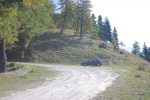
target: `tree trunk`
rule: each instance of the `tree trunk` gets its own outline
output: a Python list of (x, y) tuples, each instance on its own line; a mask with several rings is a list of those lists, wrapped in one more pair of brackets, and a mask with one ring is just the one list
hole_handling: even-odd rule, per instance
[(65, 0), (65, 5), (66, 3), (64, 14), (64, 16), (61, 29), (60, 35), (63, 34), (64, 30), (64, 28), (66, 20), (67, 13), (68, 5), (68, 0)]
[(83, 10), (82, 13), (80, 21), (80, 39), (84, 38), (83, 37)]
[(7, 61), (5, 49), (5, 44), (4, 39), (0, 39), (0, 73), (2, 73), (6, 71), (6, 61)]
[(78, 15), (76, 27), (76, 33), (75, 34), (77, 35), (79, 28), (79, 24), (80, 16)]
[(24, 50), (22, 50), (21, 55), (21, 59), (24, 59), (25, 58), (25, 54)]

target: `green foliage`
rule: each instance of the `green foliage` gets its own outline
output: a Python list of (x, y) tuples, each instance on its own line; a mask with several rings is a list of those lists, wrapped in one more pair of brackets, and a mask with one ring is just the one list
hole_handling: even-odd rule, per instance
[(112, 34), (112, 43), (115, 49), (116, 47), (116, 49), (119, 48), (119, 43), (117, 31), (115, 27), (114, 28)]
[(135, 43), (133, 45), (132, 53), (138, 56), (140, 55), (140, 49), (139, 42), (135, 41)]
[(149, 50), (148, 52), (148, 48), (145, 43), (144, 41), (144, 43), (142, 53), (141, 54), (143, 55), (141, 55), (143, 59), (150, 61), (149, 57), (150, 55)]
[(86, 21), (84, 23), (84, 32), (88, 33), (91, 37), (92, 38), (96, 39), (98, 35), (98, 27), (96, 21), (96, 17), (93, 13), (92, 16), (88, 18), (86, 18)]
[(101, 14), (98, 18), (98, 22), (99, 34), (100, 38), (105, 41), (113, 42), (113, 39), (111, 29), (110, 23), (107, 17), (105, 19), (103, 23), (102, 19)]
[(2, 0), (0, 3), (0, 39), (4, 39), (5, 41), (6, 42), (12, 44), (13, 44), (16, 39), (17, 35), (16, 30), (16, 9), (11, 7), (7, 7), (3, 4)]
[(79, 0), (79, 14), (80, 18), (79, 16), (80, 22), (79, 20), (80, 26), (80, 38), (81, 40), (83, 36), (83, 32), (91, 31), (89, 29), (91, 28), (89, 28), (91, 25), (91, 23), (89, 18), (91, 18), (91, 8), (92, 6), (90, 0)]
[(30, 8), (31, 7), (43, 6), (45, 3), (48, 3), (48, 0), (23, 0), (23, 3), (25, 6)]
[(61, 16), (59, 20), (61, 20), (58, 22), (60, 22), (58, 26), (61, 27), (61, 34), (63, 34), (63, 31), (66, 29), (75, 29), (76, 16), (78, 15), (76, 15), (77, 11), (77, 6), (76, 1), (72, 0), (59, 0), (59, 4), (61, 7)]
[(18, 10), (18, 25), (19, 41), (23, 47), (23, 48), (27, 48), (29, 45), (32, 38), (37, 35), (49, 28), (51, 28), (53, 26), (52, 15), (54, 11), (54, 7), (53, 5), (48, 3), (48, 4), (43, 5), (45, 6), (40, 6), (33, 9), (29, 8), (19, 7)]
[(15, 63), (11, 63), (7, 65), (7, 71), (14, 71), (20, 69), (24, 67), (23, 65), (16, 65)]
[(0, 63), (2, 64), (0, 67), (3, 69), (5, 69), (6, 65), (6, 59), (5, 54), (6, 56), (5, 49), (5, 42), (8, 44), (13, 44), (19, 37), (19, 46), (21, 46), (21, 48), (26, 49), (29, 45), (32, 38), (33, 37), (38, 33), (43, 32), (46, 28), (50, 28), (52, 25), (52, 15), (54, 11), (54, 6), (48, 2), (50, 1), (48, 0), (0, 0), (0, 37), (0, 41), (4, 41), (0, 43), (1, 45), (0, 49), (1, 48), (3, 48), (4, 49), (0, 51), (1, 61)]
[(103, 41), (104, 37), (104, 27), (101, 15), (99, 15), (98, 18), (98, 23), (99, 35), (100, 39), (102, 39)]
[(112, 36), (110, 23), (107, 17), (106, 16), (104, 23), (104, 40), (106, 40), (110, 42), (112, 42)]
[(144, 59), (148, 61), (150, 61), (150, 48), (147, 47), (145, 42), (144, 41), (143, 49), (140, 56)]

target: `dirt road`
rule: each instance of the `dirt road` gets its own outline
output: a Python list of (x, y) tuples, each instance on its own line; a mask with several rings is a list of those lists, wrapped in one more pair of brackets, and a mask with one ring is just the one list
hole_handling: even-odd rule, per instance
[(57, 70), (62, 72), (63, 73), (59, 75), (52, 81), (50, 80), (38, 87), (26, 90), (18, 93), (14, 93), (9, 96), (1, 98), (0, 100), (90, 100), (99, 93), (103, 91), (112, 84), (114, 80), (118, 77), (118, 74), (114, 73), (112, 69), (108, 68), (94, 67), (81, 67), (57, 65), (40, 64), (39, 66), (44, 66), (49, 68), (53, 68)]

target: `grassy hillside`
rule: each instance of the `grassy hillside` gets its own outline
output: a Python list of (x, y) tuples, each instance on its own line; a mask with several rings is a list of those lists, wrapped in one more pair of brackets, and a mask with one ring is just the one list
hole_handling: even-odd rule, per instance
[[(30, 47), (31, 49), (33, 59), (32, 60), (36, 62), (44, 62), (57, 63), (76, 64), (81, 64), (79, 63), (88, 59), (95, 58), (100, 58), (103, 62), (103, 64), (109, 64), (110, 59), (112, 59), (112, 63), (116, 65), (124, 65), (128, 64), (137, 65), (141, 63), (149, 64), (147, 62), (123, 50), (117, 51), (114, 50), (112, 45), (108, 43), (101, 41), (98, 39), (91, 39), (90, 36), (85, 34), (84, 38), (81, 40), (78, 38), (80, 37), (72, 34), (71, 35), (67, 35), (74, 32), (72, 31), (67, 31), (66, 30), (65, 35), (61, 36), (57, 34), (59, 33), (55, 30), (54, 32), (49, 32), (42, 34), (42, 35), (35, 38), (34, 38)], [(104, 43), (106, 44), (108, 48), (106, 49), (101, 48), (97, 47), (102, 43)], [(123, 54), (119, 53), (122, 52), (123, 52)]]
[[(50, 33), (48, 32), (40, 36), (35, 38), (31, 44), (33, 61), (36, 62), (48, 62), (52, 63), (71, 64), (76, 64), (78, 65), (83, 61), (94, 58), (99, 58), (103, 61), (103, 66), (113, 67), (116, 72), (120, 74), (120, 76), (115, 83), (111, 88), (108, 88), (108, 90), (101, 94), (101, 93), (94, 98), (94, 100), (149, 100), (150, 96), (150, 68), (150, 64), (142, 59), (134, 55), (123, 50), (117, 51), (114, 50), (112, 45), (108, 43), (101, 41), (98, 39), (91, 39), (89, 35), (85, 35), (83, 39), (81, 40), (80, 41), (79, 36), (71, 35), (67, 35), (67, 34), (74, 33), (70, 31), (65, 33), (65, 35), (61, 36), (58, 35), (57, 32)], [(104, 43), (107, 45), (107, 49), (101, 48), (99, 48), (99, 44), (101, 44)], [(112, 62), (111, 66), (110, 64), (110, 59)]]
[[(47, 32), (33, 39), (32, 43), (30, 45), (30, 54), (32, 54), (26, 58), (31, 58), (32, 62), (50, 63), (69, 64), (73, 64), (80, 65), (81, 62), (89, 59), (96, 58), (100, 58), (104, 66), (108, 67), (112, 67), (116, 72), (120, 74), (120, 76), (117, 80), (114, 85), (102, 94), (100, 94), (93, 100), (149, 100), (150, 96), (150, 68), (150, 64), (142, 59), (134, 55), (123, 50), (117, 51), (114, 50), (112, 45), (109, 43), (107, 43), (98, 39), (92, 39), (90, 35), (85, 34), (83, 39), (81, 40), (80, 40), (78, 35), (74, 35), (74, 31), (68, 30), (70, 31), (65, 31), (65, 34), (61, 36), (59, 35), (58, 30), (53, 30), (55, 31)], [(107, 49), (101, 48), (99, 48), (99, 45), (103, 43), (107, 45)], [(110, 61), (111, 59), (112, 63), (110, 65)]]

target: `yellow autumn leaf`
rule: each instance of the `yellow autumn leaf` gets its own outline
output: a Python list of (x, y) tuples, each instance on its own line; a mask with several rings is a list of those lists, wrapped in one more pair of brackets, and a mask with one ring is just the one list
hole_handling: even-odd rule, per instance
[(39, 6), (44, 4), (46, 0), (23, 0), (23, 4), (28, 7), (37, 6)]

